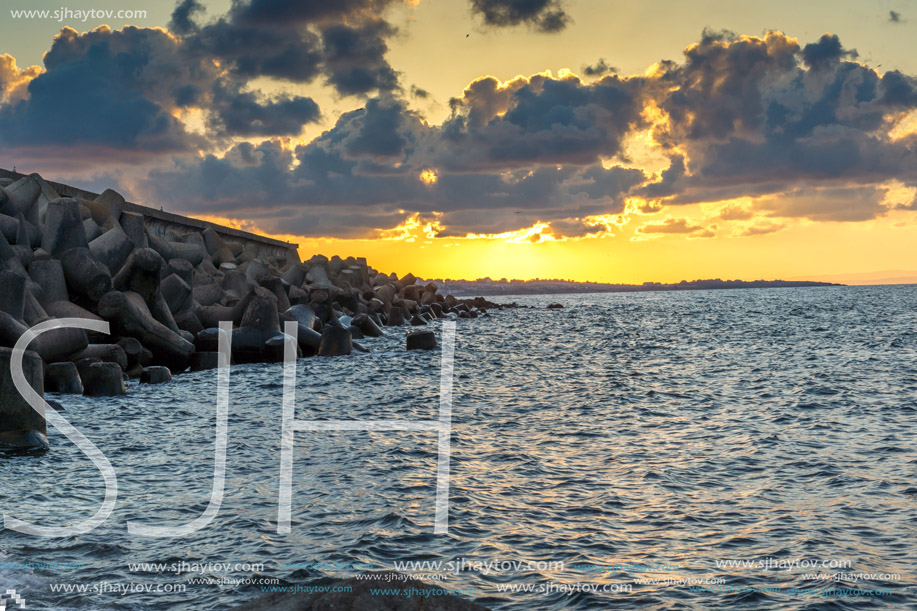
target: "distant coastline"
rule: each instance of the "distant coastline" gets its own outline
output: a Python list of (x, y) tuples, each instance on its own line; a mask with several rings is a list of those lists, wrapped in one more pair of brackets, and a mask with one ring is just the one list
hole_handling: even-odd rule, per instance
[(646, 282), (642, 284), (621, 284), (586, 282), (553, 279), (517, 280), (495, 280), (486, 278), (474, 280), (435, 279), (424, 282), (433, 282), (441, 290), (464, 296), (470, 294), (484, 296), (583, 293), (607, 292), (609, 293), (740, 289), (846, 286), (842, 284), (829, 282), (788, 280), (756, 280), (752, 281), (709, 279), (686, 281), (675, 283)]

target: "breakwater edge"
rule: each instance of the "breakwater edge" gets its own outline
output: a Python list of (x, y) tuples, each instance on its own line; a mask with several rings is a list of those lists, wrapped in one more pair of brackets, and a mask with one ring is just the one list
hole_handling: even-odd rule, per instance
[(218, 368), (219, 323), (232, 322), (231, 359), (234, 364), (282, 361), (285, 335), (280, 331), (286, 322), (296, 323), (297, 357), (340, 357), (370, 350), (361, 340), (383, 336), (386, 328), (415, 327), (405, 340), (406, 349), (436, 349), (436, 334), (424, 328), (433, 320), (472, 318), (501, 306), (482, 299), (459, 299), (439, 292), (435, 284), (422, 284), (410, 273), (401, 277), (372, 269), (364, 258), (315, 255), (303, 263), (294, 245), (129, 203), (113, 189), (98, 195), (45, 180), (38, 174), (25, 176), (6, 171), (0, 173), (0, 354), (2, 397), (0, 401), (0, 448), (30, 450), (48, 448), (45, 418), (16, 391), (11, 369), (16, 344), (31, 328), (60, 319), (79, 319), (86, 322), (41, 331), (28, 343), (21, 363), (26, 381), (39, 398), (46, 392), (114, 397), (126, 393), (126, 381), (154, 384), (169, 382), (173, 375)]

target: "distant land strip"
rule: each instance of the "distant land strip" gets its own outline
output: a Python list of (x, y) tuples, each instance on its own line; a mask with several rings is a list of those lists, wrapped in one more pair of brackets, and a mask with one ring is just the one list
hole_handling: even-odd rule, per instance
[(513, 280), (484, 278), (475, 280), (464, 280), (440, 279), (425, 281), (434, 283), (441, 289), (457, 295), (471, 294), (484, 296), (575, 293), (680, 291), (703, 290), (778, 288), (846, 286), (838, 283), (809, 281), (769, 280), (755, 280), (751, 281), (737, 280), (703, 279), (673, 283), (645, 282), (641, 284), (619, 284), (575, 281), (551, 279)]

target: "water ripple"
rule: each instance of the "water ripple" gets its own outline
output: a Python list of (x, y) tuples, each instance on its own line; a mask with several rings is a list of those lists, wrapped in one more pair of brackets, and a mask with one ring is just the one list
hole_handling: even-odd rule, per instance
[[(126, 521), (178, 525), (206, 508), (212, 481), (215, 379), (211, 371), (178, 376), (169, 386), (129, 386), (130, 395), (114, 400), (61, 396), (67, 418), (106, 452), (120, 477), (119, 506), (105, 525), (88, 535), (60, 540), (35, 539), (5, 530), (0, 537), (0, 567), (15, 563), (78, 562), (78, 570), (0, 568), (1, 584), (26, 590), (30, 609), (226, 609), (261, 592), (253, 585), (188, 585), (188, 593), (84, 596), (51, 592), (51, 583), (137, 582), (163, 584), (202, 576), (130, 572), (127, 563), (259, 563), (231, 577), (272, 577), (289, 586), (352, 570), (295, 568), (295, 563), (363, 563), (386, 569), (401, 561), (525, 561), (545, 564), (527, 571), (450, 571), (443, 585), (474, 589), (481, 602), (495, 609), (788, 609), (915, 608), (917, 496), (913, 429), (917, 386), (917, 290), (913, 286), (526, 297), (536, 307), (458, 322), (453, 415), (450, 534), (437, 537), (432, 529), (437, 457), (436, 433), (297, 432), (291, 535), (276, 534), (282, 384), (279, 364), (233, 367), (226, 498), (212, 526), (178, 542), (130, 537)], [(387, 337), (363, 340), (373, 352), (350, 359), (305, 359), (298, 364), (297, 419), (434, 419), (438, 414), (439, 354), (403, 350), (405, 330), (389, 330)], [(41, 456), (0, 457), (2, 512), (35, 522), (63, 524), (94, 513), (105, 488), (92, 463), (55, 431), (49, 431), (53, 450)], [(803, 577), (821, 570), (718, 566), (718, 560), (849, 560), (850, 567), (828, 573), (879, 573), (897, 578), (819, 582)], [(885, 589), (887, 596), (794, 595), (789, 589), (864, 588)], [(575, 565), (607, 566), (616, 564), (678, 567), (655, 572), (638, 569), (594, 572), (570, 569)], [(576, 585), (633, 584), (630, 593), (591, 592)], [(698, 592), (677, 580), (722, 580)], [(502, 593), (504, 585), (532, 586), (532, 592)], [(635, 583), (644, 578), (673, 579), (670, 583)], [(565, 304), (563, 311), (543, 308), (553, 300)], [(210, 569), (202, 575), (217, 578), (228, 574)]]

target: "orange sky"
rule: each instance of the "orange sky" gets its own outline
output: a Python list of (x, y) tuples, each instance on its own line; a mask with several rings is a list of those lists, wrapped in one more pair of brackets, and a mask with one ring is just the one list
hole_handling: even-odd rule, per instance
[(859, 223), (817, 223), (799, 220), (780, 232), (740, 237), (746, 222), (721, 222), (718, 237), (701, 238), (667, 234), (647, 239), (635, 238), (635, 229), (649, 220), (636, 214), (629, 216), (617, 235), (565, 240), (522, 241), (512, 238), (429, 238), (419, 226), (396, 232), (379, 232), (389, 238), (351, 240), (268, 234), (253, 225), (219, 217), (198, 217), (299, 244), (300, 257), (304, 260), (315, 254), (365, 257), (374, 268), (401, 275), (410, 272), (423, 278), (563, 279), (614, 283), (671, 282), (701, 278), (746, 279), (810, 279), (855, 284), (881, 283), (885, 278), (900, 282), (903, 276), (912, 276), (917, 283), (915, 252), (917, 225), (912, 214), (896, 212), (885, 218)]

